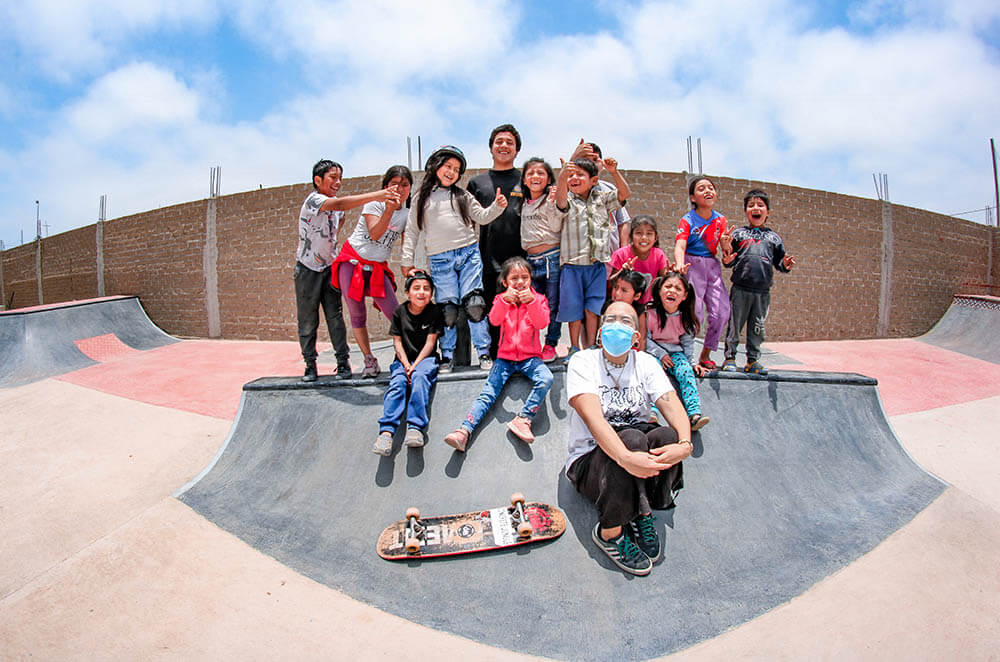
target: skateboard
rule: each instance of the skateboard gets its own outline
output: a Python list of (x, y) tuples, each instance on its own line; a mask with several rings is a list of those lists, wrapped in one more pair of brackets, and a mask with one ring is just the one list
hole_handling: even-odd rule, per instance
[(556, 507), (541, 502), (527, 502), (519, 492), (511, 496), (511, 506), (460, 514), (421, 518), (418, 508), (407, 509), (405, 518), (386, 527), (378, 538), (377, 551), (383, 559), (396, 560), (449, 556), (486, 551), (553, 539), (565, 532), (566, 522), (564, 513)]

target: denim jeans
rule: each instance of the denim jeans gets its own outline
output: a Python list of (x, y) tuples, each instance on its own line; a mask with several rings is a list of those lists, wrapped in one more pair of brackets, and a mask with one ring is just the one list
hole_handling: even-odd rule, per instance
[(514, 361), (497, 358), (480, 393), (462, 425), (467, 431), (472, 432), (495, 402), (511, 375), (520, 372), (532, 380), (533, 387), (519, 415), (528, 418), (533, 418), (552, 385), (553, 375), (547, 366), (537, 356), (520, 361)]
[[(436, 358), (432, 356), (421, 360), (412, 374), (408, 385), (404, 367), (398, 359), (393, 361), (390, 367), (390, 381), (384, 395), (384, 414), (379, 420), (379, 431), (395, 432), (400, 422), (405, 408), (408, 426), (425, 432), (428, 425), (428, 409), (430, 391), (437, 379), (438, 369)], [(408, 389), (410, 393), (407, 399)]]
[[(429, 256), (428, 261), (430, 271), (435, 287), (435, 301), (439, 304), (451, 303), (459, 306), (466, 296), (475, 291), (482, 292), (482, 263), (478, 243)], [(469, 322), (471, 340), (479, 355), (489, 354), (490, 338), (487, 319), (476, 322)], [(457, 340), (457, 333), (454, 326), (446, 326), (441, 341), (442, 355), (449, 360), (454, 352)]]
[(526, 258), (531, 268), (532, 287), (538, 292), (546, 296), (550, 313), (550, 321), (545, 338), (545, 344), (555, 347), (561, 334), (561, 324), (557, 319), (559, 300), (560, 274), (560, 248), (555, 248), (535, 255), (527, 255)]

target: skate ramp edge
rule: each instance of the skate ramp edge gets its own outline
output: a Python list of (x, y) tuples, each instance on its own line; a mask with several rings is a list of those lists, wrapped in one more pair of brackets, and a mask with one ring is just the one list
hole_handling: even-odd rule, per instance
[(1000, 298), (987, 296), (971, 295), (955, 295), (952, 303), (941, 318), (929, 332), (916, 339), (923, 342), (982, 360), (996, 364), (1000, 363)]
[(97, 363), (81, 350), (78, 342), (111, 335), (127, 348), (143, 351), (180, 341), (163, 331), (152, 322), (136, 296), (119, 296), (0, 312), (0, 387), (12, 387), (30, 383), (90, 366)]
[[(563, 476), (568, 415), (562, 367), (534, 424), (536, 443), (526, 446), (505, 430), (531, 388), (526, 379), (514, 377), (472, 438), (466, 454), (456, 453), (441, 440), (460, 422), (482, 386), (482, 372), (443, 375), (432, 398), (428, 444), (422, 449), (402, 449), (403, 428), (397, 431), (393, 453), (383, 458), (370, 452), (382, 410), (383, 381), (340, 384), (324, 379), (310, 386), (292, 378), (264, 378), (247, 384), (229, 439), (203, 474), (177, 494), (179, 499), (211, 521), (298, 572), (367, 603), (410, 620), (505, 649), (549, 657), (583, 659), (646, 658), (675, 652), (727, 630), (782, 604), (863, 555), (921, 511), (942, 492), (946, 485), (920, 468), (899, 445), (883, 412), (875, 380), (857, 375), (773, 371), (768, 377), (730, 373), (701, 381), (703, 411), (713, 421), (694, 437), (695, 455), (685, 463), (685, 484), (675, 509), (656, 513), (666, 555), (647, 578), (627, 577), (596, 549), (590, 538), (597, 513)], [(555, 541), (449, 559), (388, 562), (376, 556), (375, 543), (381, 530), (413, 505), (430, 515), (502, 506), (514, 490), (565, 510), (568, 531)], [(655, 605), (655, 621), (672, 627), (651, 627), (650, 605)]]

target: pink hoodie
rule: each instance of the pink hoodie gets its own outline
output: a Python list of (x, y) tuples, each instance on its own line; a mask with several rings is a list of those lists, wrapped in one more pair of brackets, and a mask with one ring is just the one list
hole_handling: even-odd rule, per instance
[(510, 304), (503, 300), (503, 293), (496, 296), (489, 314), (489, 321), (492, 325), (500, 327), (500, 338), (497, 357), (511, 361), (520, 361), (534, 357), (541, 357), (542, 350), (539, 335), (540, 330), (547, 328), (550, 320), (550, 313), (546, 298), (532, 289), (535, 298), (531, 303), (519, 305)]

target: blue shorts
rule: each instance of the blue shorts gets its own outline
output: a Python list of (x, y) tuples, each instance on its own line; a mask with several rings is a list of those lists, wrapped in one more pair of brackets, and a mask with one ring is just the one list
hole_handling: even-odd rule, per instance
[(558, 322), (575, 322), (585, 318), (585, 309), (599, 316), (606, 296), (607, 271), (604, 263), (596, 262), (589, 266), (569, 265), (563, 265), (560, 270), (560, 293), (558, 317)]

